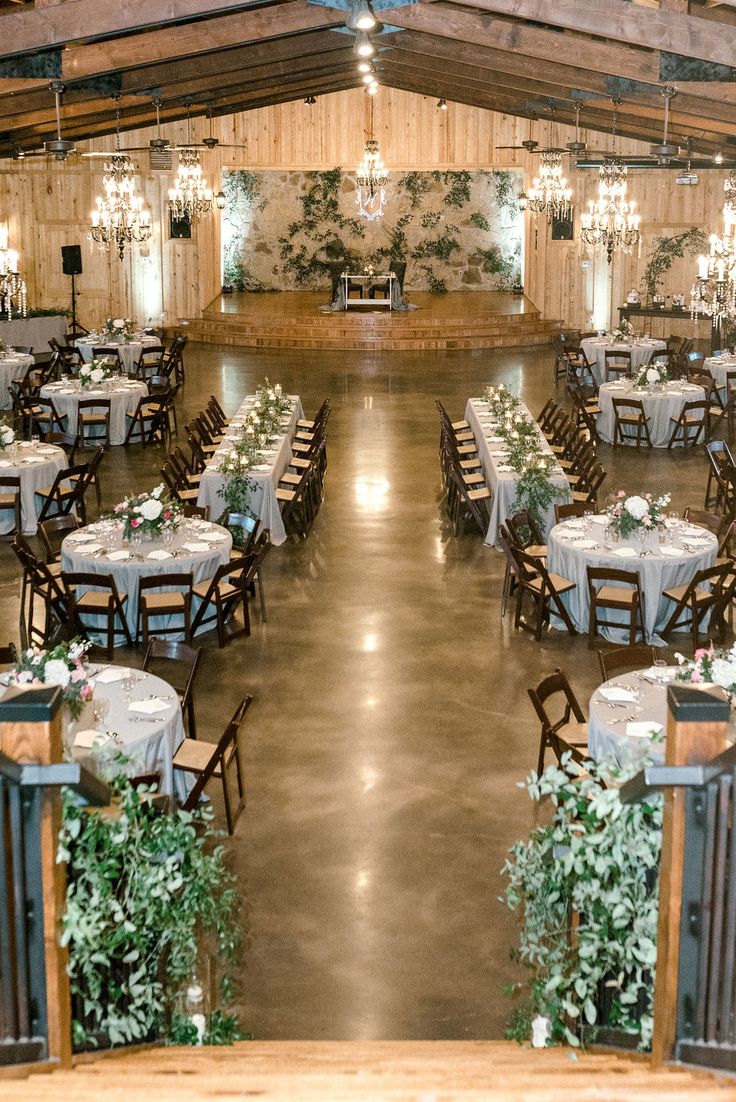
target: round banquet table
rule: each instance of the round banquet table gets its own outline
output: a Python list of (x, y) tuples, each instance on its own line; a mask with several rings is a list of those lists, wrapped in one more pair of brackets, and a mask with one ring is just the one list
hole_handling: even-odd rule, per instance
[[(138, 608), (138, 583), (140, 578), (175, 573), (192, 573), (194, 584), (211, 579), (218, 567), (229, 560), (233, 540), (228, 530), (218, 525), (195, 518), (182, 521), (168, 549), (163, 542), (144, 542), (137, 546), (122, 547), (122, 525), (116, 521), (98, 521), (67, 536), (61, 546), (62, 570), (68, 572), (88, 572), (112, 575), (119, 592), (127, 594), (126, 619), (131, 636), (135, 638)], [(183, 634), (170, 634), (167, 639), (183, 639)], [(196, 595), (192, 605), (192, 617), (198, 606)], [(151, 634), (155, 634), (157, 619), (152, 620)], [(125, 640), (120, 635), (115, 643), (122, 646)], [(164, 621), (160, 626), (169, 626), (169, 620)]]
[(736, 355), (732, 355), (727, 351), (718, 356), (714, 355), (705, 359), (704, 363), (704, 367), (710, 371), (721, 393), (721, 396), (725, 401), (726, 395), (725, 391), (728, 373), (732, 372), (736, 373)]
[[(129, 760), (122, 767), (128, 777), (160, 771), (161, 779), (159, 791), (165, 794), (175, 794), (182, 803), (192, 782), (185, 773), (173, 770), (172, 759), (184, 737), (181, 707), (175, 690), (164, 680), (152, 674), (117, 665), (101, 666), (90, 666), (91, 671), (98, 671), (90, 678), (94, 687), (93, 700), (85, 705), (79, 719), (70, 723), (64, 733), (64, 746), (68, 756), (81, 762), (93, 772), (98, 773), (120, 752)], [(101, 699), (108, 702), (107, 714), (97, 722), (94, 716), (94, 707)], [(126, 698), (123, 686), (129, 676), (133, 681), (130, 705)]]
[(11, 382), (20, 380), (24, 377), (29, 366), (33, 365), (35, 361), (33, 355), (8, 352), (0, 356), (0, 409), (6, 410), (12, 408), (12, 403), (8, 389)]
[[(611, 678), (597, 688), (590, 699), (588, 729), (589, 756), (595, 761), (622, 768), (649, 760), (655, 763), (664, 762), (667, 722), (667, 685), (675, 681), (677, 665), (658, 669), (654, 667), (627, 673)], [(723, 691), (715, 686), (709, 686), (703, 690), (721, 695)], [(730, 722), (729, 742), (736, 733)]]
[(123, 341), (119, 342), (110, 338), (108, 334), (99, 335), (92, 333), (86, 337), (77, 339), (75, 344), (85, 362), (89, 362), (93, 357), (93, 347), (116, 347), (125, 371), (130, 374), (134, 372), (142, 349), (147, 345), (159, 346), (162, 342), (156, 337), (143, 335), (127, 343)]
[(629, 381), (622, 380), (604, 384), (599, 388), (598, 400), (601, 411), (597, 419), (598, 432), (602, 440), (612, 444), (614, 432), (614, 419), (613, 398), (623, 398), (641, 400), (647, 417), (652, 446), (660, 448), (667, 447), (674, 426), (670, 418), (677, 418), (686, 402), (703, 400), (705, 396), (704, 388), (678, 380), (667, 383), (661, 391), (649, 391), (648, 389), (632, 387)]
[(74, 435), (77, 431), (78, 407), (80, 401), (92, 399), (110, 399), (110, 439), (112, 445), (123, 445), (127, 431), (126, 414), (134, 412), (141, 397), (148, 395), (148, 389), (145, 383), (131, 380), (116, 382), (111, 385), (84, 388), (75, 380), (49, 384), (41, 387), (40, 396), (52, 398), (58, 413), (68, 415), (67, 432)]
[(581, 343), (581, 348), (587, 359), (592, 365), (593, 374), (597, 384), (601, 385), (605, 380), (605, 351), (611, 351), (630, 352), (632, 368), (634, 370), (648, 363), (654, 352), (666, 348), (666, 342), (649, 338), (643, 338), (630, 342), (613, 342), (609, 336), (601, 338), (586, 338)]
[[(21, 528), (23, 533), (33, 535), (37, 530), (37, 515), (41, 505), (35, 497), (35, 491), (52, 485), (57, 473), (68, 465), (66, 454), (60, 447), (40, 444), (35, 446), (27, 442), (20, 442), (0, 452), (0, 477), (21, 477)], [(6, 534), (13, 531), (14, 521), (9, 511), (0, 515), (0, 534)]]
[[(664, 546), (659, 544), (657, 532), (647, 534), (642, 554), (638, 538), (623, 540), (607, 549), (605, 514), (599, 514), (600, 520), (573, 518), (556, 525), (550, 533), (547, 544), (549, 570), (576, 583), (576, 589), (569, 591), (562, 599), (577, 630), (587, 634), (589, 617), (587, 566), (638, 571), (644, 599), (644, 624), (648, 642), (657, 645), (665, 645), (658, 633), (665, 625), (675, 605), (662, 595), (664, 589), (687, 584), (697, 571), (713, 565), (716, 559), (718, 543), (716, 537), (705, 529), (682, 521), (667, 520)], [(603, 632), (604, 637), (614, 643), (628, 643), (628, 627), (620, 629), (606, 628)], [(606, 610), (606, 618), (627, 623), (626, 613)]]

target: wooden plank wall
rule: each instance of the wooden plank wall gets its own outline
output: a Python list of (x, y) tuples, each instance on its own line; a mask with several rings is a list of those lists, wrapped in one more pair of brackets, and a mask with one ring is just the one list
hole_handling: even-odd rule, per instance
[[(192, 240), (169, 241), (166, 199), (171, 173), (149, 170), (147, 153), (137, 154), (140, 187), (153, 213), (154, 233), (148, 247), (127, 249), (123, 263), (88, 241), (88, 215), (101, 188), (102, 160), (75, 157), (62, 164), (44, 159), (0, 162), (0, 221), (8, 224), (11, 246), (19, 250), (33, 305), (53, 306), (69, 301), (69, 279), (61, 274), (60, 245), (82, 244), (84, 273), (78, 281), (80, 318), (89, 325), (113, 313), (175, 324), (179, 317), (197, 317), (220, 289), (219, 220), (215, 214), (194, 227)], [(551, 242), (546, 220), (527, 215), (525, 259), (525, 290), (546, 317), (588, 327), (608, 324), (629, 287), (639, 284), (652, 238), (701, 224), (709, 232), (720, 229), (724, 172), (701, 173), (701, 183), (695, 188), (676, 187), (673, 172), (630, 172), (630, 195), (638, 201), (644, 237), (641, 257), (617, 257), (609, 268), (604, 256), (589, 254), (590, 267), (580, 267), (585, 257), (576, 238), (574, 242)], [(525, 152), (498, 149), (532, 136), (544, 144), (564, 144), (574, 136), (568, 127), (525, 120), (451, 102), (448, 111), (437, 111), (435, 99), (382, 88), (375, 101), (375, 129), (386, 165), (391, 171), (440, 168), (523, 168), (527, 188), (539, 162)], [(213, 133), (224, 143), (243, 144), (244, 149), (203, 151), (204, 174), (217, 189), (223, 168), (271, 169), (356, 167), (370, 126), (371, 100), (360, 89), (319, 97), (314, 107), (298, 101), (213, 120)], [(674, 265), (664, 291), (689, 293), (696, 267), (692, 257)], [(596, 173), (573, 170), (568, 176), (576, 194), (576, 211), (597, 192)], [(154, 130), (123, 134), (123, 145), (146, 145)], [(178, 142), (187, 140), (186, 123), (167, 126), (164, 133)], [(649, 152), (642, 144), (618, 141), (621, 152)], [(209, 123), (196, 119), (192, 133), (197, 141), (208, 132)], [(600, 135), (584, 135), (592, 146), (605, 148), (609, 145)], [(85, 148), (110, 149), (112, 141), (98, 141)]]

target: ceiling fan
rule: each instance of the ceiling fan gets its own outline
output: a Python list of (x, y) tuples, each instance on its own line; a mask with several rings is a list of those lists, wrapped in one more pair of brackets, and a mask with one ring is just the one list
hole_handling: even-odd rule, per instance
[[(586, 143), (580, 140), (580, 113), (583, 105), (577, 101), (573, 106), (576, 118), (575, 125), (575, 140), (569, 143), (563, 148), (548, 146), (541, 147), (538, 141), (530, 139), (523, 141), (519, 145), (497, 146), (497, 150), (526, 150), (529, 154), (544, 153), (564, 155), (578, 155), (586, 151)], [(555, 107), (549, 105), (548, 111), (554, 120)]]
[[(163, 103), (162, 99), (156, 97), (152, 102), (156, 110), (156, 125), (157, 133), (155, 138), (150, 139), (147, 146), (135, 147), (125, 147), (120, 151), (125, 153), (146, 151), (155, 153), (180, 151), (186, 149), (206, 148), (211, 150), (215, 148), (226, 149), (244, 149), (245, 145), (231, 145), (222, 143), (212, 134), (212, 116), (211, 109), (207, 112), (210, 134), (200, 142), (188, 142), (181, 144), (173, 144), (170, 139), (161, 136), (160, 117), (160, 110)], [(189, 133), (190, 125), (190, 102), (187, 106), (187, 128)]]
[(45, 141), (42, 147), (24, 149), (19, 142), (12, 141), (12, 152), (3, 154), (4, 159), (11, 158), (15, 160), (21, 160), (27, 157), (52, 156), (58, 161), (65, 161), (68, 156), (77, 154), (75, 142), (62, 137), (60, 107), (65, 86), (59, 81), (54, 80), (49, 83), (49, 90), (54, 95), (56, 120), (56, 137)]

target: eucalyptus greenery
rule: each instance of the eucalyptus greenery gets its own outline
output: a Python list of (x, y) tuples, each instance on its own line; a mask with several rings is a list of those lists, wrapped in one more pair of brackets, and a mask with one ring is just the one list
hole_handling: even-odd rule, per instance
[[(627, 805), (621, 802), (617, 785), (644, 766), (642, 760), (615, 778), (602, 766), (587, 761), (585, 773), (565, 754), (561, 766), (551, 765), (539, 776), (532, 773), (525, 786), (533, 801), (549, 800), (553, 808), (552, 822), (536, 828), (528, 840), (515, 843), (501, 872), (509, 879), (504, 900), (521, 918), (520, 944), (513, 955), (530, 971), (527, 1008), (517, 1011), (511, 1024), (511, 1035), (518, 1035), (529, 1014), (539, 1013), (550, 1018), (552, 1040), (578, 1046), (585, 1026), (593, 1028), (598, 1024), (598, 996), (602, 987), (609, 988), (612, 998), (608, 1024), (638, 1036), (641, 1049), (651, 1043), (658, 907), (656, 877), (661, 846), (662, 796)], [(581, 918), (572, 938), (569, 932), (573, 914)]]
[(237, 924), (239, 904), (232, 875), (226, 870), (222, 846), (212, 846), (211, 812), (206, 809), (162, 815), (121, 771), (106, 779), (113, 789), (114, 809), (91, 809), (81, 806), (70, 791), (65, 796), (57, 860), (67, 862), (68, 884), (62, 943), (68, 947), (71, 989), (82, 1011), (73, 1024), (75, 1043), (120, 1045), (167, 1034), (178, 996), (196, 968), (202, 941), (206, 936), (214, 938), (219, 955), (227, 962), (235, 959), (239, 938)]
[(705, 251), (707, 243), (706, 234), (698, 227), (692, 227), (686, 231), (672, 236), (656, 236), (650, 250), (642, 280), (647, 302), (651, 302), (676, 258), (682, 258), (686, 255), (696, 255)]
[(518, 476), (516, 482), (516, 497), (511, 511), (528, 511), (540, 530), (544, 530), (546, 513), (554, 501), (565, 495), (565, 489), (555, 485), (551, 478), (557, 467), (556, 457), (542, 448), (539, 431), (535, 422), (520, 409), (520, 401), (504, 386), (486, 388), (485, 395), (491, 413), (498, 423), (495, 431), (505, 442), (507, 457), (506, 461)]

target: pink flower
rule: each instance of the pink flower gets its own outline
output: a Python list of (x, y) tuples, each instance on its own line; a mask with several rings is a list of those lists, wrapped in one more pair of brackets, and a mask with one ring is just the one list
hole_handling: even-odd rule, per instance
[(85, 672), (82, 668), (77, 668), (72, 671), (70, 680), (74, 683), (77, 683), (85, 680), (86, 676)]
[(709, 654), (708, 648), (697, 648), (694, 653), (694, 658), (697, 660), (701, 659)]
[(86, 700), (92, 695), (92, 688), (89, 683), (85, 683), (80, 690), (80, 695), (81, 699)]
[(695, 668), (691, 674), (691, 682), (695, 683), (696, 682), (700, 682), (702, 679), (701, 673), (699, 669)]
[(625, 491), (623, 490), (618, 490), (616, 497), (621, 498), (625, 497)]
[(136, 528), (141, 525), (142, 521), (140, 518), (135, 518), (131, 520), (131, 527)]
[(164, 512), (163, 517), (164, 520), (168, 520), (170, 518), (171, 514), (169, 511), (165, 511), (167, 512)]

